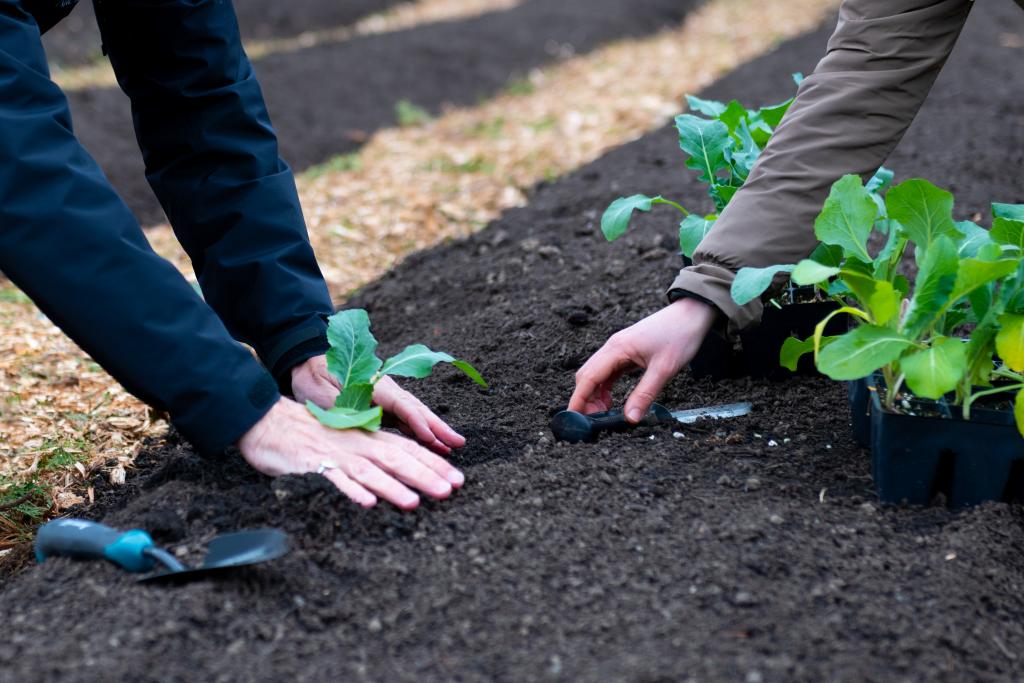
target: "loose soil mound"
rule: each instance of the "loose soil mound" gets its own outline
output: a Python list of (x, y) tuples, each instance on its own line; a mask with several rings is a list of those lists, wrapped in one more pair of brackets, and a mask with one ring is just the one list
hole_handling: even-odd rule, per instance
[[(512, 8), (462, 20), (435, 23), (266, 57), (254, 62), (281, 145), (282, 156), (297, 170), (358, 148), (374, 130), (396, 124), (396, 104), (404, 99), (435, 114), (445, 105), (472, 105), (535, 68), (572, 54), (585, 53), (612, 40), (650, 34), (664, 27), (678, 24), (695, 3), (689, 0), (529, 0)], [(126, 99), (116, 87), (68, 93), (77, 133), (131, 207), (147, 225), (161, 221), (163, 215), (144, 178)]]
[[(662, 398), (674, 408), (746, 399), (755, 403), (750, 417), (681, 429), (650, 429), (573, 447), (551, 443), (546, 421), (571, 391), (572, 372), (611, 332), (654, 310), (675, 265), (671, 220), (659, 213), (614, 246), (601, 243), (596, 224), (599, 211), (618, 194), (645, 189), (700, 202), (701, 190), (682, 166), (671, 130), (666, 129), (619, 150), (557, 184), (539, 188), (529, 207), (513, 211), (471, 239), (415, 256), (351, 302), (369, 309), (388, 352), (414, 340), (456, 352), (482, 367), (493, 388), (480, 391), (451, 371), (417, 384), (417, 391), (470, 438), (457, 460), (470, 481), (454, 499), (405, 515), (386, 508), (358, 511), (314, 475), (268, 480), (249, 471), (237, 456), (203, 461), (182, 444), (145, 454), (127, 486), (112, 491), (98, 482), (98, 503), (86, 513), (115, 525), (147, 527), (162, 542), (194, 551), (214, 533), (248, 526), (277, 525), (292, 534), (294, 552), (276, 563), (180, 587), (140, 586), (111, 566), (54, 560), (13, 580), (0, 595), (7, 628), (0, 642), (0, 681), (370, 680), (421, 681), (944, 680), (1009, 680), (1021, 677), (1024, 646), (1024, 518), (1020, 507), (991, 504), (959, 513), (879, 506), (872, 496), (867, 455), (849, 437), (844, 387), (822, 380), (710, 382), (679, 378)], [(1021, 201), (1017, 178), (1024, 141), (1005, 124), (1024, 115), (1019, 55), (993, 38), (1010, 30), (1021, 35), (1024, 17), (1007, 4), (983, 3), (924, 114), (891, 161), (902, 177), (918, 174), (955, 187), (961, 216), (984, 210), (990, 198)], [(811, 69), (828, 36), (822, 32), (794, 41), (719, 83), (706, 95), (769, 102), (786, 96), (790, 71)]]
[[(275, 0), (235, 0), (234, 5), (243, 37), (248, 40), (295, 36), (307, 31), (347, 25), (369, 15), (410, 0), (293, 0), (286, 2)], [(85, 64), (101, 57), (101, 43), (92, 4), (89, 0), (80, 0), (79, 4), (67, 18), (44, 35), (43, 42), (50, 60), (63, 67)]]

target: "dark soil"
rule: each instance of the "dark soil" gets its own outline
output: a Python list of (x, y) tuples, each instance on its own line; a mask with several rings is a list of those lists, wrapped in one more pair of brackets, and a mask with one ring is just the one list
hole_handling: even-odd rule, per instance
[[(395, 105), (404, 99), (436, 115), (446, 105), (471, 105), (495, 93), (538, 67), (575, 54), (586, 53), (612, 40), (646, 35), (681, 21), (695, 0), (526, 0), (515, 7), (465, 19), (423, 25), (396, 32), (353, 39), (259, 59), (254, 63), (280, 142), (282, 155), (298, 172), (335, 155), (357, 150), (375, 130), (396, 124)], [(127, 100), (116, 87), (68, 93), (77, 134), (145, 225), (162, 220), (162, 213), (143, 176), (143, 164), (136, 145)]]
[[(291, 0), (284, 2), (277, 0), (235, 0), (234, 5), (243, 37), (249, 40), (296, 36), (304, 32), (351, 24), (366, 16), (409, 1), (408, 0)], [(44, 35), (43, 41), (48, 57), (54, 65), (65, 67), (86, 64), (102, 58), (100, 37), (91, 0), (80, 0), (78, 5), (68, 17)]]
[[(538, 188), (529, 207), (512, 211), (475, 237), (414, 256), (351, 301), (370, 310), (386, 352), (416, 340), (460, 354), (483, 370), (493, 387), (479, 390), (452, 371), (418, 383), (415, 390), (470, 438), (456, 460), (468, 474), (467, 488), (452, 499), (405, 515), (386, 508), (359, 512), (316, 475), (269, 480), (250, 472), (237, 456), (205, 461), (176, 443), (144, 454), (126, 486), (114, 491), (97, 481), (98, 502), (84, 513), (116, 525), (147, 527), (162, 543), (194, 550), (216, 532), (269, 524), (289, 531), (296, 549), (273, 564), (179, 587), (140, 586), (112, 566), (55, 560), (12, 579), (0, 594), (6, 629), (0, 644), (0, 681), (364, 680), (369, 681), (978, 681), (1019, 680), (1024, 672), (1024, 516), (1020, 507), (991, 503), (964, 511), (880, 506), (872, 491), (867, 454), (850, 440), (845, 386), (807, 377), (783, 384), (746, 380), (716, 383), (681, 377), (669, 386), (662, 400), (674, 408), (750, 399), (751, 416), (681, 429), (649, 429), (572, 447), (551, 443), (546, 422), (571, 392), (573, 370), (613, 332), (657, 308), (676, 263), (671, 218), (658, 212), (613, 246), (599, 239), (596, 217), (615, 195), (642, 190), (698, 201), (702, 190), (683, 168), (671, 131), (666, 129), (616, 151), (558, 183)], [(992, 198), (1020, 201), (1024, 73), (1013, 48), (1001, 48), (994, 36), (1024, 28), (1024, 16), (1007, 3), (981, 3), (926, 112), (890, 162), (901, 177), (920, 175), (956, 189), (960, 214), (982, 211)], [(790, 71), (811, 69), (828, 35), (822, 31), (792, 42), (713, 86), (706, 95), (770, 102), (788, 95)]]

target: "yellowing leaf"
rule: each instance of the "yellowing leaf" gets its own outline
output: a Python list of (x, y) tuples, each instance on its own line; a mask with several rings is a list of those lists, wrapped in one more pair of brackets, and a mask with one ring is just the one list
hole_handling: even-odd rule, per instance
[(996, 336), (996, 350), (1006, 365), (1012, 370), (1016, 372), (1024, 371), (1024, 315), (1014, 314), (1005, 314), (999, 317), (1000, 329)]

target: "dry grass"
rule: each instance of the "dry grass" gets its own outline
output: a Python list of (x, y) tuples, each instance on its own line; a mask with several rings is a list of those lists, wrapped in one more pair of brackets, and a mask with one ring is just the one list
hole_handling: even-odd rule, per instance
[[(505, 93), (475, 107), (451, 109), (436, 119), (376, 133), (358, 154), (340, 157), (301, 175), (298, 183), (313, 243), (334, 296), (340, 300), (357, 287), (376, 278), (412, 251), (472, 233), (507, 209), (525, 202), (525, 190), (540, 180), (558, 177), (659, 126), (682, 108), (683, 94), (698, 91), (725, 72), (769, 50), (779, 42), (817, 26), (838, 4), (838, 0), (713, 0), (689, 15), (682, 25), (649, 38), (613, 44), (585, 56), (564, 55), (564, 60), (510, 86)], [(0, 475), (20, 482), (53, 451), (70, 443), (86, 472), (112, 455), (125, 460), (142, 438), (159, 433), (160, 425), (150, 422), (145, 407), (130, 398), (10, 288), (1, 298), (0, 392), (6, 401), (0, 405)], [(191, 278), (191, 268), (166, 225), (147, 231), (155, 248)], [(58, 509), (74, 498), (59, 499), (83, 472), (65, 466), (47, 480), (57, 494), (49, 497)], [(493, 7), (510, 3), (477, 0), (466, 5)]]

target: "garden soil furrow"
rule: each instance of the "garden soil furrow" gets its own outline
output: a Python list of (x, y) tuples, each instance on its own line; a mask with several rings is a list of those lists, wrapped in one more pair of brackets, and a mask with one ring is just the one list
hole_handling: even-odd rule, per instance
[[(878, 505), (872, 491), (868, 454), (851, 442), (844, 386), (808, 377), (782, 383), (677, 379), (662, 397), (673, 408), (750, 399), (754, 413), (732, 421), (681, 428), (649, 428), (574, 447), (551, 443), (546, 422), (570, 393), (573, 371), (609, 334), (657, 308), (676, 265), (672, 220), (656, 211), (613, 246), (602, 242), (596, 222), (609, 200), (635, 191), (662, 192), (696, 205), (703, 190), (682, 164), (672, 131), (666, 128), (617, 150), (560, 182), (537, 188), (528, 207), (514, 210), (471, 238), (413, 256), (350, 302), (369, 309), (386, 353), (414, 340), (467, 357), (492, 383), (480, 390), (451, 370), (417, 384), (417, 392), (470, 438), (456, 460), (468, 474), (467, 487), (452, 499), (404, 515), (387, 508), (359, 512), (314, 474), (270, 480), (251, 473), (237, 455), (206, 461), (177, 443), (143, 454), (127, 484), (115, 490), (97, 480), (97, 503), (82, 512), (115, 525), (147, 527), (162, 542), (194, 552), (214, 533), (248, 526), (277, 525), (292, 534), (294, 552), (273, 564), (179, 587), (141, 586), (112, 566), (54, 560), (14, 578), (0, 594), (6, 629), (0, 644), (0, 680), (535, 681), (1003, 681), (1024, 676), (1024, 519), (1020, 506), (989, 504), (955, 513), (942, 507), (906, 508)], [(999, 35), (1024, 35), (1024, 16), (1007, 1), (979, 4), (931, 102), (890, 161), (900, 177), (923, 176), (956, 190), (958, 218), (983, 211), (990, 199), (1019, 202), (1024, 82), (1019, 48), (1001, 47)], [(760, 103), (781, 100), (791, 92), (790, 71), (810, 71), (829, 34), (821, 31), (790, 42), (717, 83), (705, 95)]]
[[(297, 171), (360, 147), (376, 129), (396, 124), (396, 104), (404, 100), (436, 115), (444, 105), (471, 105), (492, 95), (535, 68), (575, 54), (583, 54), (613, 40), (647, 35), (666, 27), (678, 25), (695, 2), (686, 0), (528, 0), (514, 7), (466, 19), (436, 23), (279, 54), (271, 54), (254, 62), (280, 142), (282, 155)], [(142, 161), (136, 145), (127, 100), (118, 88), (97, 88), (68, 93), (77, 134), (145, 225), (162, 221), (163, 215), (144, 178)]]

